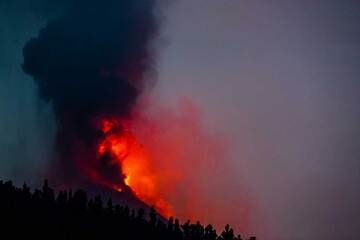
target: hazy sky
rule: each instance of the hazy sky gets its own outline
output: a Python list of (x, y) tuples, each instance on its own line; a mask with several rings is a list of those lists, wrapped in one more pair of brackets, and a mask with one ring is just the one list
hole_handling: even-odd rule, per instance
[[(265, 231), (264, 220), (269, 225), (270, 233), (265, 239), (273, 239), (277, 236), (287, 239), (336, 239), (340, 238), (357, 239), (357, 230), (360, 225), (360, 150), (359, 146), (360, 98), (360, 29), (358, 24), (360, 19), (360, 4), (355, 1), (269, 1), (245, 0), (197, 1), (183, 0), (171, 5), (167, 11), (168, 18), (164, 34), (170, 44), (162, 51), (159, 69), (160, 76), (158, 90), (167, 101), (179, 95), (189, 95), (199, 103), (210, 124), (228, 135), (232, 140), (232, 166), (238, 171), (231, 184), (245, 184), (266, 217), (253, 219), (255, 232)], [(231, 208), (226, 210), (231, 214)]]
[[(325, 0), (280, 1), (238, 0), (177, 0), (165, 7), (166, 20), (164, 24), (162, 46), (159, 53), (158, 80), (154, 92), (167, 102), (176, 101), (177, 97), (188, 96), (199, 105), (208, 127), (220, 132), (230, 140), (230, 157), (223, 160), (231, 166), (232, 172), (220, 172), (214, 177), (222, 180), (232, 190), (222, 199), (224, 203), (231, 202), (246, 190), (256, 206), (248, 231), (254, 232), (263, 239), (357, 239), (360, 222), (360, 130), (360, 91), (360, 27), (360, 5), (357, 1)], [(35, 182), (41, 178), (50, 153), (54, 130), (54, 123), (50, 106), (46, 106), (37, 98), (35, 85), (21, 70), (22, 48), (26, 41), (42, 27), (52, 8), (32, 8), (17, 1), (0, 1), (0, 178), (13, 178), (20, 183), (24, 180)], [(236, 220), (230, 204), (224, 210), (229, 216), (223, 220), (236, 226)]]

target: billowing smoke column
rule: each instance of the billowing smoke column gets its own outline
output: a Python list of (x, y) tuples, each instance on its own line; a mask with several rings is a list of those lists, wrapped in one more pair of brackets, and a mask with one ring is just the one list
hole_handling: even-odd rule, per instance
[[(64, 8), (64, 12), (57, 18), (50, 21), (37, 37), (28, 41), (23, 51), (24, 57), (23, 69), (28, 74), (32, 76), (38, 85), (41, 97), (52, 104), (57, 118), (57, 129), (56, 150), (59, 154), (58, 164), (53, 171), (66, 184), (94, 181), (121, 191), (128, 184), (131, 188), (129, 172), (133, 169), (127, 168), (127, 173), (123, 168), (123, 162), (125, 158), (137, 156), (142, 151), (140, 146), (134, 147), (136, 139), (131, 136), (126, 128), (126, 121), (140, 94), (145, 84), (145, 79), (153, 70), (153, 58), (151, 50), (151, 43), (156, 35), (158, 27), (158, 20), (155, 15), (155, 0), (110, 0), (106, 1), (88, 0), (68, 1)], [(150, 197), (145, 194), (145, 200)]]

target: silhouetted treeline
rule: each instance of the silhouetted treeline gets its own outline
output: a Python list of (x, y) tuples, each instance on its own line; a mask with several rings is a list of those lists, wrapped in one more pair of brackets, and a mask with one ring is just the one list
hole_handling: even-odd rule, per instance
[[(198, 222), (194, 223), (187, 222), (182, 224), (176, 219), (170, 218), (167, 222), (162, 220), (158, 215), (153, 208), (147, 216), (143, 208), (137, 211), (131, 210), (126, 206), (113, 205), (111, 198), (105, 204), (99, 195), (93, 199), (89, 198), (86, 192), (82, 190), (73, 191), (61, 191), (56, 195), (53, 189), (49, 187), (46, 180), (41, 190), (30, 191), (30, 188), (25, 184), (20, 188), (15, 187), (11, 181), (6, 182), (0, 181), (0, 239), (63, 239), (90, 240), (109, 240), (113, 239), (124, 240), (143, 240), (143, 239), (154, 240), (242, 240), (241, 235), (236, 236), (228, 224), (219, 235), (211, 225), (203, 226)], [(250, 240), (255, 240), (255, 237), (251, 237)]]

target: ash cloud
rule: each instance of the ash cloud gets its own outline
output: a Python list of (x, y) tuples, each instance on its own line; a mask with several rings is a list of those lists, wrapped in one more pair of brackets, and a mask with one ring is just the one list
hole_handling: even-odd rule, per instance
[(79, 169), (91, 164), (91, 160), (95, 154), (91, 150), (99, 133), (94, 129), (93, 118), (102, 116), (113, 117), (123, 117), (128, 115), (144, 85), (144, 76), (153, 71), (153, 56), (150, 46), (158, 31), (158, 20), (155, 14), (155, 0), (139, 1), (128, 0), (122, 1), (88, 1), (80, 0), (66, 2), (58, 9), (62, 9), (59, 16), (49, 21), (36, 38), (29, 40), (23, 50), (24, 59), (23, 70), (33, 77), (39, 88), (39, 93), (43, 100), (49, 102), (53, 105), (58, 126), (56, 144), (60, 160), (55, 172), (60, 168), (64, 178), (71, 182), (79, 178)]

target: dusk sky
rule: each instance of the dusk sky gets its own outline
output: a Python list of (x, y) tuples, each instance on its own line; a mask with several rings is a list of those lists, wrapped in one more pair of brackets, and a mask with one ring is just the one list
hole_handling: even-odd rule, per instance
[[(204, 151), (201, 156), (215, 161), (214, 165), (205, 166), (199, 175), (186, 174), (186, 179), (197, 182), (196, 189), (208, 206), (221, 208), (219, 215), (208, 213), (208, 209), (199, 210), (201, 220), (214, 223), (219, 226), (229, 223), (238, 231), (256, 235), (261, 239), (297, 240), (314, 239), (358, 239), (358, 228), (360, 224), (360, 110), (359, 106), (360, 100), (360, 3), (354, 0), (283, 1), (237, 0), (179, 0), (175, 1), (157, 0), (163, 16), (160, 34), (154, 44), (157, 60), (157, 77), (155, 87), (149, 91), (163, 107), (177, 110), (177, 104), (187, 98), (197, 108), (201, 117), (203, 132), (219, 136), (226, 149), (222, 159), (216, 159), (206, 147), (190, 151), (187, 156), (191, 158), (193, 152)], [(36, 84), (22, 70), (24, 45), (31, 37), (35, 37), (48, 20), (62, 11), (53, 1), (0, 0), (0, 179), (11, 179), (20, 184), (25, 180), (35, 186), (46, 176), (46, 169), (51, 163), (56, 123), (51, 104), (44, 103), (38, 96)], [(218, 171), (210, 168), (219, 164), (227, 166)], [(239, 211), (246, 211), (246, 220), (240, 220)]]

